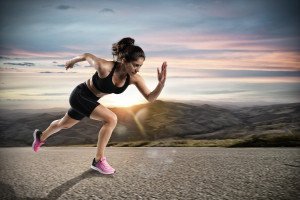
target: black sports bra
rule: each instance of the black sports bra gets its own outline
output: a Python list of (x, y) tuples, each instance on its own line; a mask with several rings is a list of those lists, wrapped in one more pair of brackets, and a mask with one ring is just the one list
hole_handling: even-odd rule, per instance
[(96, 71), (92, 78), (93, 84), (100, 92), (107, 93), (112, 93), (119, 94), (125, 91), (129, 84), (130, 77), (128, 73), (125, 84), (121, 87), (118, 87), (113, 84), (112, 80), (113, 74), (115, 70), (117, 63), (116, 61), (114, 65), (114, 66), (110, 73), (107, 77), (103, 78), (101, 78), (98, 76), (98, 72)]

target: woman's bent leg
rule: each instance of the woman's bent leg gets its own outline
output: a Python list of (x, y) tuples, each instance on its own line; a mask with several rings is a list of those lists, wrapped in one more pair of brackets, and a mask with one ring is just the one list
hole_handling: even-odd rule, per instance
[(49, 126), (42, 134), (40, 137), (40, 140), (43, 141), (47, 139), (48, 137), (57, 132), (61, 130), (62, 129), (66, 129), (70, 128), (79, 122), (81, 120), (76, 120), (72, 118), (66, 113), (64, 117), (58, 120), (53, 121)]
[(100, 104), (94, 109), (90, 116), (90, 118), (96, 120), (101, 121), (103, 122), (103, 126), (101, 128), (99, 132), (97, 146), (97, 151), (95, 159), (97, 163), (100, 159), (104, 157), (104, 154), (105, 148), (111, 136), (112, 132), (116, 126), (117, 122), (117, 116), (112, 111)]

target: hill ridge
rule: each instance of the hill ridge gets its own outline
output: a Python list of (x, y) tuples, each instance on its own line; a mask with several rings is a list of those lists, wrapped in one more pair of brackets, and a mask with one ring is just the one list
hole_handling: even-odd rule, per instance
[[(152, 141), (164, 139), (181, 139), (185, 140), (216, 139), (225, 139), (248, 138), (269, 135), (279, 135), (299, 133), (300, 127), (300, 103), (235, 108), (234, 109), (206, 104), (200, 105), (191, 105), (183, 103), (169, 102), (158, 100), (152, 103), (142, 104), (124, 108), (110, 108), (118, 116), (118, 124), (113, 133), (110, 142), (124, 142), (146, 140)], [(2, 112), (0, 123), (0, 146), (29, 146), (32, 142), (32, 132), (37, 128), (44, 131), (52, 121), (63, 117), (67, 110), (54, 109), (54, 112), (44, 113), (20, 113), (16, 112), (8, 113)], [(86, 118), (68, 130), (63, 130), (47, 139), (47, 145), (79, 145), (96, 143), (99, 130), (103, 123)]]

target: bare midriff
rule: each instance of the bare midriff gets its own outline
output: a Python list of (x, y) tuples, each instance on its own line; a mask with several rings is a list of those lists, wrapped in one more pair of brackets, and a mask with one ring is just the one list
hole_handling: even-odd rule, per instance
[(96, 96), (100, 98), (106, 95), (108, 95), (108, 93), (104, 93), (99, 91), (93, 84), (92, 80), (91, 78), (87, 80), (86, 83), (87, 86), (92, 93)]

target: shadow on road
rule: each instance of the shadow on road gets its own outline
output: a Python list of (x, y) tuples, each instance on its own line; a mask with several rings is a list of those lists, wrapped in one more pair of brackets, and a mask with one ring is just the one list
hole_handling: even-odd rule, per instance
[(84, 179), (88, 178), (97, 177), (109, 178), (113, 178), (113, 175), (107, 175), (101, 174), (97, 172), (90, 169), (84, 172), (78, 176), (71, 179), (59, 186), (50, 191), (50, 193), (44, 198), (35, 198), (21, 197), (17, 197), (15, 192), (13, 188), (9, 185), (2, 182), (0, 182), (0, 199), (17, 199), (24, 200), (22, 199), (30, 200), (45, 199), (54, 200), (58, 199), (58, 198), (72, 187)]

